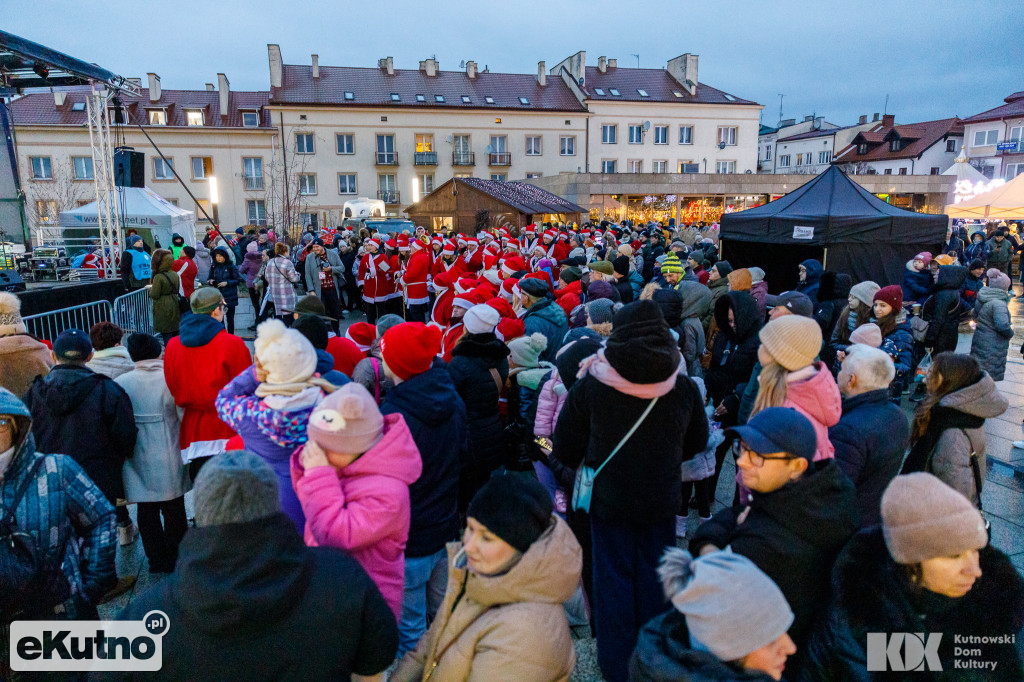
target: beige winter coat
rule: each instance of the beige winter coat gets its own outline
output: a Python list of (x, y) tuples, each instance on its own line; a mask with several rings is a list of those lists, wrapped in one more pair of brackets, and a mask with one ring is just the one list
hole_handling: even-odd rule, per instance
[(52, 355), (46, 345), (27, 334), (18, 333), (0, 337), (0, 386), (15, 394), (19, 399), (23, 397), (37, 376), (46, 376), (53, 364)]
[(580, 578), (582, 555), (580, 546), (564, 521), (553, 515), (551, 527), (537, 540), (508, 573), (493, 577), (484, 577), (466, 571), (461, 542), (448, 544), (449, 574), (446, 596), (434, 622), (413, 651), (405, 654), (389, 682), (415, 682), (429, 679), (433, 682), (492, 682), (504, 680), (539, 682), (568, 681), (575, 665), (575, 653), (562, 603), (572, 596)]

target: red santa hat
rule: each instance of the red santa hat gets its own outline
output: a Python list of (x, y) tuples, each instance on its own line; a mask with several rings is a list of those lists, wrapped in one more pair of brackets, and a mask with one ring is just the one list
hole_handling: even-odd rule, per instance
[(415, 251), (419, 251), (425, 248), (426, 244), (425, 237), (412, 239), (409, 243), (409, 247)]
[(524, 231), (526, 235), (534, 236), (536, 233), (536, 228), (535, 224), (530, 224), (526, 226)]
[(439, 273), (432, 278), (435, 288), (448, 289), (452, 287), (453, 279), (458, 274), (450, 270)]
[(379, 239), (369, 239), (365, 244), (366, 247), (372, 246), (376, 251), (380, 251), (381, 243)]
[(485, 252), (488, 252), (496, 254), (500, 253), (501, 249), (499, 244), (494, 241), (490, 241), (485, 248)]
[(452, 304), (455, 306), (468, 310), (479, 303), (473, 293), (468, 291), (466, 292), (457, 294), (454, 298)]
[(442, 249), (442, 255), (453, 255), (457, 252), (458, 248), (457, 243), (453, 240), (448, 240), (444, 245)]
[(499, 260), (499, 255), (492, 253), (486, 253), (483, 262), (484, 267), (485, 271), (489, 271), (493, 269), (497, 268)]
[(501, 270), (506, 276), (510, 276), (517, 272), (527, 270), (524, 259), (520, 256), (510, 256), (503, 261), (501, 265)]
[(455, 239), (460, 246), (464, 245), (467, 243), (465, 235), (459, 234)]
[(441, 344), (441, 331), (438, 327), (415, 322), (405, 322), (390, 328), (381, 338), (380, 346), (382, 359), (393, 373), (402, 380), (407, 380), (429, 370)]
[(473, 246), (479, 247), (479, 240), (474, 237), (469, 237), (465, 239), (466, 247)]
[(516, 318), (503, 318), (496, 327), (495, 331), (496, 337), (507, 343), (513, 339), (521, 337), (525, 335), (525, 326), (523, 320)]
[(538, 279), (545, 283), (550, 291), (553, 291), (553, 283), (550, 275), (545, 270), (542, 270), (528, 274), (523, 279)]
[(373, 342), (376, 338), (376, 326), (367, 322), (355, 322), (349, 326), (344, 337), (356, 344), (360, 351), (365, 352), (369, 351)]
[(563, 241), (568, 241), (569, 239), (569, 235), (568, 233), (563, 231), (559, 233), (558, 238)]
[(479, 285), (479, 281), (473, 278), (467, 278), (459, 278), (454, 284), (456, 292), (460, 294), (468, 292)]
[(500, 292), (500, 296), (506, 300), (511, 301), (518, 295), (518, 279), (514, 278), (508, 278), (503, 281)]
[(403, 234), (398, 239), (398, 247), (399, 251), (406, 252), (410, 250), (410, 240), (408, 236)]
[(521, 245), (518, 239), (510, 238), (506, 244), (506, 249), (512, 251), (519, 252), (521, 249)]
[(394, 250), (398, 248), (398, 242), (393, 238), (385, 242), (385, 246), (390, 249)]
[(485, 303), (498, 311), (499, 315), (503, 318), (515, 319), (517, 317), (515, 312), (510, 303), (503, 298), (496, 297), (489, 300)]
[(557, 238), (557, 232), (553, 230), (548, 230), (543, 233), (543, 238), (553, 240)]

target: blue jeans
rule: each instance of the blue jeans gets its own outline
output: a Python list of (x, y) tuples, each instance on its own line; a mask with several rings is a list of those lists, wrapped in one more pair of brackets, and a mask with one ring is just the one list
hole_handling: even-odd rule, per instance
[(447, 550), (443, 548), (436, 553), (423, 557), (405, 559), (404, 589), (401, 618), (399, 624), (399, 638), (398, 657), (413, 649), (427, 630), (429, 621), (433, 619), (445, 596), (448, 570)]

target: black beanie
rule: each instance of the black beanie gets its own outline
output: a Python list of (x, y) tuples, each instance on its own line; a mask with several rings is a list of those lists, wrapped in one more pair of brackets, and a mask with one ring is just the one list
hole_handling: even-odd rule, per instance
[(518, 551), (525, 553), (550, 525), (553, 506), (550, 494), (535, 478), (512, 474), (500, 474), (492, 477), (475, 495), (469, 505), (467, 514)]
[(132, 333), (126, 340), (125, 345), (133, 362), (155, 359), (161, 358), (162, 348), (160, 342), (155, 336), (143, 333)]
[(720, 260), (714, 266), (717, 270), (720, 277), (725, 279), (734, 270), (730, 263), (725, 260)]
[(979, 259), (975, 259), (970, 262), (968, 270), (985, 269), (985, 262)]
[(566, 389), (570, 389), (577, 379), (576, 375), (581, 361), (597, 352), (601, 347), (601, 342), (593, 338), (580, 338), (563, 347), (557, 355), (554, 362), (561, 380)]
[(314, 315), (304, 314), (292, 323), (291, 328), (301, 333), (311, 344), (315, 349), (322, 350), (326, 350), (328, 343), (328, 332), (326, 324), (322, 319)]
[(658, 304), (650, 300), (641, 300), (626, 305), (617, 312), (613, 319), (613, 332), (606, 342), (605, 357), (614, 369), (629, 382), (637, 384), (652, 384), (666, 380), (678, 371), (681, 358), (678, 347), (663, 317)]
[(625, 277), (629, 275), (629, 258), (624, 255), (618, 255), (612, 262), (613, 268), (616, 273)]

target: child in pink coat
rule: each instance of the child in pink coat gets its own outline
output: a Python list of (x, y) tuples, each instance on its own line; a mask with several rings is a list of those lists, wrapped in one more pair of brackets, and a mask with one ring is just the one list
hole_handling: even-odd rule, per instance
[(363, 386), (353, 382), (342, 387), (323, 400), (309, 417), (307, 444), (293, 453), (291, 460), (292, 482), (306, 518), (305, 539), (307, 545), (336, 547), (347, 550), (360, 564), (374, 581), (398, 620), (401, 614), (404, 585), (404, 554), (410, 526), (410, 500), (408, 486), (420, 477), (423, 462), (404, 418), (398, 414), (382, 416), (373, 398)]

